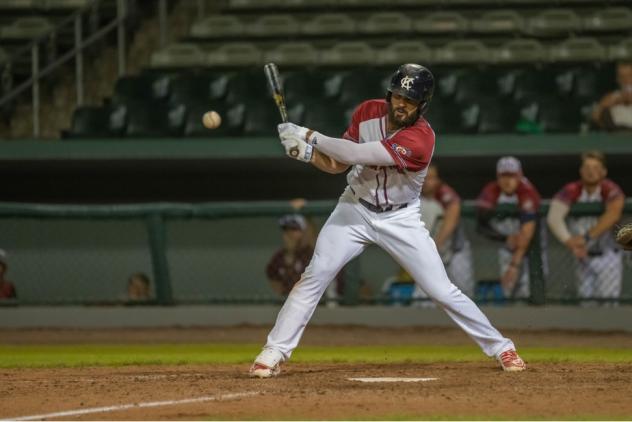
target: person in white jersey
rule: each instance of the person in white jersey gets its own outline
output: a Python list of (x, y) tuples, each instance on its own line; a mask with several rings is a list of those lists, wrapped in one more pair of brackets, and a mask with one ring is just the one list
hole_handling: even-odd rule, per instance
[(522, 371), (527, 367), (516, 351), (513, 342), (499, 333), (476, 305), (449, 280), (435, 244), (420, 218), (420, 192), (434, 150), (435, 134), (423, 115), (428, 109), (434, 89), (434, 77), (428, 69), (416, 64), (404, 64), (394, 73), (385, 99), (368, 100), (358, 106), (342, 139), (329, 137), (315, 131), (289, 123), (279, 125), (280, 138), (288, 156), (307, 163), (329, 173), (341, 173), (353, 166), (347, 177), (348, 185), (319, 234), (312, 260), (288, 296), (267, 339), (265, 346), (249, 370), (252, 377), (269, 378), (280, 374), (282, 362), (288, 360), (297, 346), (307, 324), (327, 287), (344, 265), (372, 244), (378, 245), (388, 253), (413, 277), (415, 281), (481, 348), (486, 355), (496, 358), (504, 371)]

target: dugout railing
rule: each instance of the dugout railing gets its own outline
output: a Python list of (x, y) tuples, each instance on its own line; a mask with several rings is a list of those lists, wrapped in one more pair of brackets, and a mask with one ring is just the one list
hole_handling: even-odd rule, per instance
[[(0, 248), (6, 251), (7, 279), (13, 281), (18, 293), (17, 300), (0, 300), (0, 305), (51, 305), (80, 304), (99, 305), (219, 303), (278, 303), (282, 301), (267, 284), (265, 270), (266, 263), (282, 243), (277, 218), (293, 210), (286, 201), (187, 204), (167, 203), (129, 205), (59, 205), (0, 203)], [(529, 297), (504, 297), (499, 292), (498, 244), (481, 236), (476, 229), (475, 210), (471, 201), (465, 201), (462, 210), (462, 224), (472, 252), (474, 289), (470, 295), (479, 302), (504, 305), (519, 301), (534, 304), (557, 303), (578, 304), (592, 298), (580, 298), (577, 293), (577, 262), (566, 248), (553, 238), (542, 218), (538, 237), (532, 241), (528, 255)], [(344, 287), (336, 302), (345, 305), (364, 303), (396, 305), (426, 303), (424, 298), (408, 301), (394, 300), (384, 288), (385, 281), (398, 272), (398, 265), (377, 247), (371, 247), (344, 269)], [(151, 298), (145, 302), (129, 301), (126, 295), (127, 280), (132, 273), (146, 273), (151, 281)], [(622, 293), (616, 297), (591, 301), (622, 304), (632, 304), (632, 257), (620, 251), (622, 263)], [(302, 211), (320, 227), (335, 205), (335, 201), (312, 201)], [(584, 204), (572, 206), (571, 216), (597, 215), (603, 211), (600, 205)], [(627, 200), (622, 221), (632, 220), (632, 200)], [(498, 215), (516, 212), (510, 208), (498, 209)], [(539, 212), (544, 216), (548, 207), (545, 203)], [(541, 243), (540, 235), (546, 236), (546, 241)]]

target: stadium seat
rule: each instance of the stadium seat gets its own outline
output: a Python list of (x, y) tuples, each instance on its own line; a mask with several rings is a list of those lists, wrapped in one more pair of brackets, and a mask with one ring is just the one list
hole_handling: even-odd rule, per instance
[(605, 32), (622, 31), (626, 31), (632, 29), (632, 12), (629, 8), (621, 7), (614, 8), (609, 8), (596, 11), (594, 14), (584, 19), (584, 29), (591, 31)]
[(125, 133), (127, 137), (179, 137), (182, 133), (186, 117), (186, 109), (185, 105), (181, 104), (176, 105), (164, 104), (148, 101), (141, 102), (131, 102), (127, 103), (128, 111), (128, 123)]
[(163, 49), (152, 53), (150, 60), (150, 66), (156, 68), (167, 68), (192, 67), (203, 66), (205, 59), (205, 54), (198, 45), (192, 44), (184, 44), (180, 43), (170, 45)]
[(591, 102), (597, 100), (607, 93), (617, 88), (615, 77), (615, 71), (612, 66), (586, 66), (585, 65), (566, 68), (557, 75), (558, 86), (561, 79), (565, 81), (564, 87), (567, 91), (562, 94), (584, 102)]
[(308, 103), (305, 108), (305, 113), (303, 121), (303, 126), (311, 128), (329, 136), (334, 136), (338, 137), (342, 136), (347, 128), (350, 121), (350, 117), (355, 107), (350, 107), (346, 108), (339, 105), (325, 102), (315, 102), (313, 103)]
[(25, 17), (23, 18), (19, 18), (9, 25), (0, 28), (0, 39), (5, 40), (29, 40), (43, 35), (55, 28), (48, 18), (40, 17)]
[(459, 106), (448, 101), (432, 102), (428, 111), (424, 116), (429, 122), (434, 131), (439, 135), (450, 134), (456, 134), (464, 132), (461, 119), (461, 110)]
[(280, 44), (273, 49), (264, 54), (265, 62), (273, 62), (279, 65), (294, 66), (299, 66), (314, 65), (318, 63), (319, 53), (311, 44), (303, 42), (292, 42)]
[(483, 64), (492, 60), (491, 52), (482, 42), (475, 40), (458, 40), (447, 43), (442, 47), (436, 49), (434, 53), (434, 58), (437, 63), (448, 64), (458, 63)]
[(434, 12), (414, 21), (413, 27), (416, 32), (424, 34), (453, 34), (466, 32), (469, 28), (468, 20), (460, 14), (456, 12), (449, 12), (443, 11), (441, 12)]
[(300, 29), (299, 22), (297, 19), (290, 15), (265, 15), (246, 26), (246, 32), (251, 35), (264, 37), (267, 36), (285, 36), (298, 34)]
[(344, 66), (353, 65), (374, 64), (376, 60), (376, 54), (369, 44), (357, 41), (351, 41), (349, 42), (343, 42), (335, 45), (329, 49), (322, 51), (321, 56), (321, 64), (329, 66)]
[(273, 8), (271, 9), (282, 7), (284, 4), (285, 0), (228, 0), (228, 7), (231, 9), (266, 9)]
[[(185, 137), (216, 137), (237, 136), (241, 135), (244, 117), (244, 105), (228, 106), (221, 103), (204, 101), (202, 102), (192, 102), (187, 104), (187, 114), (183, 133)], [(217, 129), (210, 130), (203, 126), (202, 121), (202, 117), (208, 110), (214, 110), (218, 112), (222, 118), (222, 123)]]
[(387, 87), (384, 82), (391, 76), (389, 72), (364, 70), (366, 71), (352, 71), (345, 74), (342, 78), (338, 102), (344, 106), (356, 106), (360, 103), (366, 100), (376, 98), (383, 98), (386, 94)]
[(356, 26), (355, 21), (345, 14), (337, 13), (330, 13), (326, 14), (321, 14), (316, 16), (302, 25), (302, 33), (310, 35), (351, 34), (355, 32)]
[(236, 37), (242, 36), (245, 32), (244, 26), (241, 20), (237, 16), (221, 15), (214, 16), (210, 16), (197, 21), (191, 26), (190, 35), (195, 38), (213, 38)]
[(507, 72), (501, 83), (501, 94), (508, 95), (518, 102), (528, 97), (538, 96), (542, 93), (547, 93), (554, 95), (564, 91), (563, 80), (557, 81), (558, 72), (550, 68), (546, 68), (539, 70), (527, 68), (521, 68), (516, 70)]
[(361, 30), (365, 33), (371, 34), (394, 33), (405, 33), (410, 32), (412, 25), (412, 20), (402, 13), (396, 12), (384, 12), (380, 13), (375, 13), (369, 16), (360, 26)]
[(617, 44), (613, 45), (608, 48), (608, 58), (611, 60), (632, 60), (632, 38), (628, 38), (623, 40), (622, 40)]
[(563, 41), (559, 44), (551, 47), (549, 55), (551, 60), (555, 62), (574, 62), (587, 61), (591, 62), (596, 61), (602, 61), (606, 59), (607, 55), (607, 50), (596, 39), (584, 37), (585, 38), (570, 38)]
[(493, 61), (500, 64), (523, 63), (535, 63), (548, 61), (548, 50), (539, 41), (532, 39), (514, 39), (516, 40), (511, 40), (492, 50)]
[(573, 11), (568, 9), (552, 9), (543, 11), (539, 14), (528, 19), (525, 29), (526, 33), (537, 36), (542, 36), (565, 35), (577, 32), (581, 29), (581, 20), (577, 14)]
[(494, 11), (486, 12), (481, 17), (471, 21), (471, 30), (475, 32), (491, 34), (510, 33), (518, 33), (523, 30), (524, 22), (520, 14), (511, 10), (496, 10)]
[(462, 111), (462, 124), (466, 133), (488, 134), (493, 133), (509, 133), (514, 132), (518, 116), (518, 109), (513, 103), (507, 100), (500, 100), (497, 98), (483, 97), (479, 97), (474, 99), (465, 106)]
[(248, 136), (259, 136), (274, 137), (278, 136), (277, 126), (281, 121), (279, 113), (272, 100), (268, 98), (260, 98), (258, 99), (250, 99), (243, 103), (244, 109), (244, 116), (243, 135)]
[(359, 7), (364, 8), (374, 6), (384, 6), (388, 5), (388, 1), (382, 0), (338, 0), (337, 2), (340, 7)]
[(126, 106), (106, 107), (83, 106), (74, 110), (70, 130), (63, 133), (64, 138), (75, 139), (98, 138), (105, 138), (118, 137), (122, 135), (126, 124), (127, 110)]
[[(455, 72), (450, 75), (454, 78), (453, 94), (452, 99), (457, 103), (469, 103), (474, 102), (486, 97), (498, 95), (500, 91), (499, 86), (499, 72), (492, 68), (481, 70), (464, 70)], [(445, 79), (442, 79), (444, 88), (447, 88)]]
[(13, 11), (26, 11), (36, 8), (36, 3), (40, 3), (38, 0), (5, 0), (0, 3), (0, 10)]
[(165, 100), (169, 97), (170, 83), (170, 78), (163, 74), (143, 74), (136, 76), (127, 76), (119, 78), (115, 85), (112, 101), (118, 104), (123, 104), (135, 101), (158, 100)]
[[(288, 106), (298, 102), (306, 102), (315, 99), (323, 99), (328, 95), (325, 88), (327, 81), (332, 75), (326, 72), (311, 70), (302, 70), (283, 74), (283, 83), (286, 99)], [(336, 96), (339, 92), (339, 85), (335, 92)]]
[(418, 41), (398, 41), (384, 47), (377, 51), (378, 64), (383, 65), (398, 65), (402, 63), (425, 63), (432, 62), (433, 56), (433, 51), (425, 43)]
[(535, 123), (541, 131), (548, 133), (578, 133), (583, 120), (580, 112), (580, 108), (577, 103), (548, 94), (537, 94), (524, 98), (520, 103), (520, 122), (524, 122)]
[(42, 0), (38, 3), (43, 4), (43, 8), (50, 10), (61, 10), (76, 9), (83, 8), (89, 5), (93, 1), (89, 0)]
[(226, 90), (226, 102), (232, 104), (238, 104), (247, 102), (255, 98), (261, 98), (266, 100), (271, 105), (273, 104), (271, 99), (267, 81), (263, 70), (259, 68), (252, 68), (237, 73), (228, 80)]
[(207, 54), (205, 62), (206, 66), (230, 67), (256, 65), (261, 64), (262, 53), (253, 43), (228, 43), (221, 46)]
[(332, 7), (337, 5), (337, 0), (284, 0), (284, 6), (290, 8), (318, 8), (316, 9)]
[(212, 101), (217, 101), (225, 97), (227, 93), (228, 82), (232, 75), (230, 73), (198, 72), (193, 73), (187, 72), (182, 72), (171, 81), (171, 93), (169, 100), (172, 104), (177, 104), (181, 103), (186, 104), (200, 102), (210, 103)]

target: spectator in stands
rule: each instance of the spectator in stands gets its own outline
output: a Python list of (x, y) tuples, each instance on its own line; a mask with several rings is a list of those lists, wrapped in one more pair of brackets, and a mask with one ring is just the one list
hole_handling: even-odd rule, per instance
[(601, 128), (608, 130), (623, 130), (632, 131), (632, 62), (622, 62), (617, 65), (617, 81), (619, 85), (619, 89), (605, 95), (594, 109), (592, 114), (592, 118), (595, 124)]
[(151, 283), (149, 277), (145, 273), (139, 272), (131, 275), (128, 280), (127, 287), (127, 300), (130, 302), (142, 302), (147, 301), (151, 299)]
[(17, 298), (16, 290), (13, 283), (6, 279), (5, 277), (8, 270), (7, 255), (4, 250), (0, 249), (0, 300), (7, 299), (13, 299)]
[[(618, 185), (608, 178), (605, 156), (596, 150), (582, 154), (579, 180), (567, 184), (554, 196), (547, 217), (548, 225), (556, 238), (572, 252), (576, 259), (576, 272), (578, 280), (578, 296), (583, 299), (597, 298), (602, 299), (618, 298), (621, 292), (623, 263), (621, 252), (617, 246), (612, 231), (613, 227), (621, 218), (624, 205), (624, 193)], [(566, 220), (571, 206), (576, 203), (592, 203), (603, 204), (604, 210), (601, 215), (571, 217)]]
[[(520, 161), (514, 157), (509, 156), (500, 158), (496, 167), (497, 178), (485, 186), (476, 201), (477, 213), (477, 231), (489, 239), (503, 243), (498, 251), (499, 265), (501, 274), (500, 280), (505, 296), (509, 298), (528, 298), (530, 294), (528, 261), (525, 256), (535, 232), (537, 226), (538, 210), (540, 203), (540, 196), (537, 190), (523, 174)], [(510, 204), (518, 207), (518, 216), (510, 215), (506, 216), (496, 214), (497, 207), (504, 204)]]

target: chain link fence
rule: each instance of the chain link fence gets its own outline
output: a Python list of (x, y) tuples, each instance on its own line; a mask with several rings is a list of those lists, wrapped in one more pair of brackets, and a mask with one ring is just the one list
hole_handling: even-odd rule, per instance
[[(0, 248), (5, 251), (5, 278), (15, 285), (17, 298), (0, 300), (0, 305), (77, 304), (103, 305), (221, 303), (280, 303), (284, 298), (273, 290), (267, 280), (266, 267), (272, 256), (282, 245), (282, 233), (278, 225), (279, 216), (293, 211), (284, 201), (259, 203), (165, 204), (115, 206), (55, 206), (0, 204)], [(550, 235), (543, 219), (520, 270), (519, 287), (508, 292), (500, 281), (507, 262), (504, 244), (485, 238), (477, 232), (474, 205), (466, 201), (463, 205), (459, 235), (451, 240), (451, 247), (441, 251), (449, 276), (462, 290), (478, 302), (505, 305), (515, 302), (615, 305), (632, 303), (632, 255), (617, 249), (596, 251), (581, 261)], [(433, 305), (388, 255), (376, 246), (370, 246), (360, 257), (348, 264), (344, 271), (344, 285), (326, 301), (330, 304), (352, 305), (360, 303), (423, 306)], [(320, 227), (335, 205), (333, 201), (315, 201), (304, 208), (303, 213), (311, 217), (315, 226)], [(572, 207), (571, 216), (596, 216), (601, 211), (594, 207)], [(632, 219), (632, 201), (627, 201), (623, 222)], [(149, 283), (139, 282), (138, 274), (144, 274)], [(511, 214), (512, 210), (498, 211)]]

